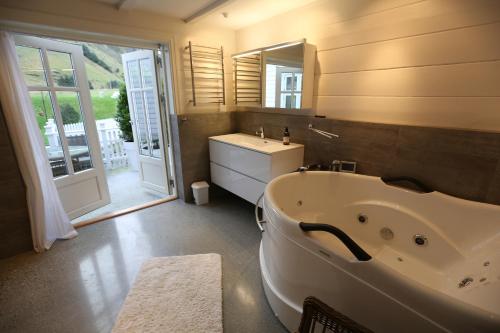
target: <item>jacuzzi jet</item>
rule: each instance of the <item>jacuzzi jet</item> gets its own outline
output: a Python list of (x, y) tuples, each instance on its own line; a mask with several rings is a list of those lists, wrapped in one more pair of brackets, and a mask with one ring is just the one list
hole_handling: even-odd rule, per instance
[(385, 240), (390, 240), (394, 238), (394, 234), (392, 230), (386, 227), (385, 227), (380, 230), (380, 236)]
[(488, 265), (489, 267), (490, 263), (491, 262), (487, 261), (483, 263), (483, 266), (487, 267)]
[(473, 278), (471, 277), (467, 277), (465, 278), (458, 284), (458, 288), (463, 288), (469, 285), (473, 282)]
[(358, 217), (357, 218), (360, 223), (366, 223), (368, 219), (368, 217), (366, 215), (362, 214), (358, 214)]
[(426, 236), (418, 234), (413, 236), (413, 239), (416, 245), (421, 246), (427, 245), (428, 241)]
[(302, 205), (302, 201), (300, 200), (298, 201), (297, 202), (297, 206), (301, 206)]

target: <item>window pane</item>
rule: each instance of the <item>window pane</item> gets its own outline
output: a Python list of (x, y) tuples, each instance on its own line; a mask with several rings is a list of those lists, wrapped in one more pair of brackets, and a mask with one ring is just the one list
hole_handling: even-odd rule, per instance
[(32, 91), (30, 94), (33, 107), (40, 131), (44, 142), (53, 176), (54, 177), (64, 176), (63, 175), (68, 175), (66, 163), (60, 137), (56, 123), (51, 99), (49, 93), (45, 91)]
[(301, 91), (302, 89), (302, 73), (296, 73), (295, 76), (295, 85), (294, 90), (297, 91)]
[(159, 129), (160, 121), (158, 118), (158, 113), (156, 109), (158, 106), (155, 102), (154, 94), (153, 90), (148, 90), (144, 92), (144, 97), (146, 102), (147, 112), (149, 120), (149, 130), (151, 137), (151, 146), (152, 154), (151, 156), (159, 158), (161, 156), (160, 145), (160, 140)]
[(138, 141), (139, 148), (139, 152), (141, 155), (150, 156), (149, 151), (148, 139), (147, 124), (145, 115), (145, 111), (142, 99), (142, 93), (138, 91), (134, 91), (136, 92), (132, 92), (132, 96), (134, 108), (136, 134)]
[(276, 95), (277, 83), (280, 83), (278, 82), (276, 77), (277, 73), (277, 69), (276, 65), (268, 64), (266, 64), (266, 72), (265, 95), (265, 106), (268, 107), (277, 107), (276, 102)]
[(301, 93), (297, 93), (294, 95), (295, 99), (295, 108), (300, 109), (301, 105)]
[(47, 86), (46, 74), (44, 68), (43, 69), (41, 50), (37, 48), (22, 46), (16, 46), (16, 52), (18, 56), (19, 60), (20, 67), (27, 85), (30, 86)]
[(47, 53), (48, 61), (54, 83), (55, 86), (64, 87), (75, 87), (75, 75), (71, 57), (72, 56), (68, 53), (48, 50)]
[(281, 91), (292, 91), (293, 73), (287, 73), (282, 73), (281, 76)]
[(281, 94), (280, 103), (280, 107), (283, 108), (291, 108), (291, 94), (289, 93), (283, 93)]
[(128, 61), (127, 63), (129, 79), (131, 88), (141, 88), (141, 83), (139, 67), (137, 59), (133, 61)]
[(66, 138), (68, 143), (68, 147), (72, 162), (74, 171), (77, 172), (92, 168), (92, 163), (88, 145), (84, 122), (81, 110), (79, 95), (77, 92), (57, 92), (57, 102), (60, 109)]
[(140, 62), (141, 73), (143, 81), (143, 88), (149, 88), (153, 87), (153, 70), (151, 60), (147, 59), (141, 59)]

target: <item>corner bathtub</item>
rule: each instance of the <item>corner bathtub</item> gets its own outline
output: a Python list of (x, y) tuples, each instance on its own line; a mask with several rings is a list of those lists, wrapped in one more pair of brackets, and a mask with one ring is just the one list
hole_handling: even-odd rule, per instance
[[(265, 293), (274, 312), (285, 326), (293, 333), (299, 325), (303, 300), (308, 296), (314, 296), (361, 324), (376, 332), (500, 332), (500, 206), (484, 204), (460, 199), (437, 192), (419, 193), (385, 184), (380, 178), (353, 174), (329, 172), (304, 172), (283, 175), (270, 182), (265, 191), (263, 203), (265, 224), (260, 250), (260, 262)], [(371, 259), (358, 260), (337, 236), (325, 231), (302, 231), (298, 222), (319, 223), (335, 226), (351, 238)]]

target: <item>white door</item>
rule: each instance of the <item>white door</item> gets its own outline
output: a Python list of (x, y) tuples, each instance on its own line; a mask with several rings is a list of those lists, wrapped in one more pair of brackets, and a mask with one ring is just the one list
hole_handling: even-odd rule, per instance
[(16, 36), (16, 46), (20, 67), (28, 87), (34, 110), (44, 142), (55, 183), (65, 210), (72, 219), (110, 203), (110, 200), (92, 107), (82, 48), (78, 45), (41, 38), (24, 36)]
[(152, 189), (169, 195), (169, 189), (167, 173), (166, 158), (162, 131), (164, 127), (161, 120), (157, 83), (156, 79), (155, 58), (152, 50), (141, 50), (121, 55), (124, 69), (128, 101), (133, 131), (134, 141), (139, 150), (139, 169), (142, 185), (147, 188)]

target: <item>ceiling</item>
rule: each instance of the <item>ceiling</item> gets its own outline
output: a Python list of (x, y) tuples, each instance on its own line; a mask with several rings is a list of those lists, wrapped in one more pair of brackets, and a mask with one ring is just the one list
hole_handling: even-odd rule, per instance
[[(179, 19), (185, 19), (207, 8), (214, 7), (207, 11), (196, 20), (233, 29), (239, 29), (244, 27), (267, 19), (277, 15), (306, 5), (317, 0), (182, 0), (94, 0), (116, 6), (120, 10), (139, 10), (149, 12), (159, 13), (171, 17)], [(227, 13), (227, 17), (222, 16), (223, 13)]]

